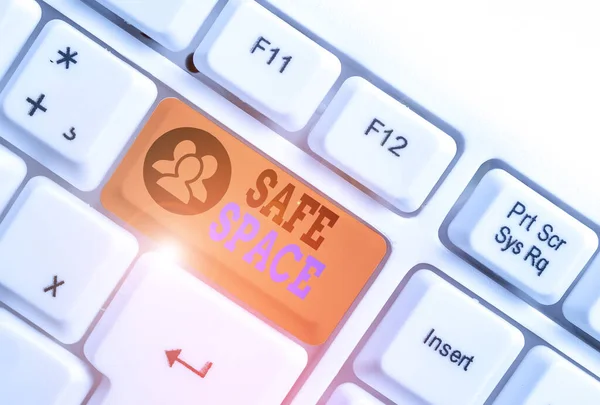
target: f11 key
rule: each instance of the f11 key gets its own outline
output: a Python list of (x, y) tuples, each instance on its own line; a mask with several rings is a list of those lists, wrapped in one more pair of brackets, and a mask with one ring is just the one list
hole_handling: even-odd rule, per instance
[(305, 126), (337, 79), (341, 71), (341, 64), (335, 56), (305, 36), (254, 1), (242, 0), (229, 0), (227, 4), (194, 54), (194, 62), (201, 72), (227, 89), (252, 107), (289, 131), (298, 131)]

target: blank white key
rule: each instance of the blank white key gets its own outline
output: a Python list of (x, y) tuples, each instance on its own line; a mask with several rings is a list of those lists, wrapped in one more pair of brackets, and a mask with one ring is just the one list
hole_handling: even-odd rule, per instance
[(493, 404), (500, 405), (596, 405), (600, 402), (600, 382), (595, 379), (547, 347), (537, 346), (530, 351), (514, 373)]
[(138, 252), (135, 238), (81, 201), (46, 178), (37, 177), (29, 181), (0, 226), (0, 255), (2, 262), (0, 269), (0, 299), (15, 310), (61, 341), (67, 343), (74, 343), (80, 339)]
[(3, 93), (2, 104), (3, 113), (19, 130), (4, 134), (8, 140), (51, 169), (78, 188), (87, 191), (96, 188), (155, 100), (157, 91), (153, 82), (64, 22), (54, 20), (46, 25)]
[(0, 4), (0, 80), (1, 80), (33, 31), (39, 22), (41, 15), (41, 7), (33, 0), (1, 0)]
[(523, 348), (524, 338), (520, 331), (430, 271), (422, 270), (413, 275), (354, 363), (354, 369), (358, 377), (395, 402), (405, 405), (482, 405)]
[(7, 149), (0, 145), (0, 214), (2, 213), (18, 188), (26, 176), (27, 168), (25, 162)]
[(0, 309), (0, 396), (2, 404), (13, 405), (80, 405), (92, 387), (93, 378), (89, 369), (85, 366), (84, 362), (3, 309)]
[(92, 405), (151, 404), (213, 404), (218, 405), (241, 404), (280, 405), (286, 395), (306, 365), (307, 355), (302, 348), (194, 277), (157, 254), (148, 254), (141, 258), (92, 333), (85, 346), (85, 354), (95, 367), (106, 377), (91, 401)]
[(341, 70), (340, 62), (336, 57), (321, 47), (255, 2), (246, 0), (230, 0), (195, 53), (194, 62), (200, 71), (233, 93), (242, 100), (289, 131), (297, 131), (304, 127), (336, 80)]
[(596, 256), (591, 263), (589, 267), (566, 298), (563, 305), (563, 313), (568, 320), (583, 330), (597, 340), (600, 341), (600, 290), (598, 287), (600, 284), (600, 257)]
[(414, 212), (420, 207), (452, 160), (456, 152), (456, 144), (452, 138), (362, 78), (352, 77), (345, 82), (309, 136), (309, 144), (312, 150), (369, 188), (403, 212)]
[(583, 224), (506, 172), (500, 169), (494, 169), (485, 174), (473, 193), (449, 226), (448, 234), (450, 239), (454, 244), (485, 266), (542, 304), (554, 304), (559, 300), (588, 262), (598, 246), (597, 234)]
[(142, 1), (122, 0), (96, 0), (129, 23), (168, 49), (179, 52), (188, 46), (216, 4), (218, 0), (146, 0)]
[(346, 383), (337, 387), (326, 404), (327, 405), (382, 405), (384, 404), (362, 389), (355, 385), (350, 383)]

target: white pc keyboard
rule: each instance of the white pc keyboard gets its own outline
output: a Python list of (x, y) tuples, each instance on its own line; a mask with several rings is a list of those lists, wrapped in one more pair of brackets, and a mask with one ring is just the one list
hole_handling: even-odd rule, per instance
[(600, 262), (598, 255), (600, 176), (595, 168), (599, 79), (598, 26), (574, 6), (536, 8), (534, 0), (497, 6), (461, 0), (454, 3), (371, 0), (175, 0), (0, 0), (0, 403), (10, 405), (186, 405), (600, 405)]

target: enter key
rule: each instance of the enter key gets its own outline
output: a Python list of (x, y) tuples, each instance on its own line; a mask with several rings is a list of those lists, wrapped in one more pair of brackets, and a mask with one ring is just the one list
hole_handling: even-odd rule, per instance
[(505, 171), (500, 169), (494, 169), (485, 174), (473, 193), (449, 226), (448, 235), (452, 243), (486, 267), (523, 291), (541, 304), (550, 305), (558, 302), (586, 265), (598, 247), (598, 238), (595, 232)]

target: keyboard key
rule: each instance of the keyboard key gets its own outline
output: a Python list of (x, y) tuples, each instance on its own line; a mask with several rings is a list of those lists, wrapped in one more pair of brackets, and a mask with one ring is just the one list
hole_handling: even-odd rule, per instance
[(406, 212), (414, 212), (420, 207), (452, 160), (456, 152), (456, 144), (452, 138), (362, 78), (352, 77), (345, 82), (309, 136), (309, 144), (311, 149), (337, 167), (368, 187), (400, 210)]
[(349, 383), (345, 383), (336, 388), (334, 392), (326, 404), (327, 405), (382, 405), (384, 404), (360, 388), (353, 384)]
[(0, 284), (3, 302), (64, 343), (74, 343), (81, 338), (134, 258), (137, 253), (137, 242), (134, 237), (46, 178), (37, 177), (29, 181), (4, 220), (0, 225), (0, 256), (2, 260), (0, 271)]
[(107, 209), (159, 243), (178, 243), (190, 265), (250, 307), (300, 339), (314, 345), (324, 343), (378, 266), (386, 256), (387, 242), (381, 235), (288, 172), (177, 99), (167, 99), (159, 105), (103, 191), (102, 202)]
[(2, 102), (3, 113), (21, 130), (11, 134), (5, 134), (8, 140), (45, 165), (79, 189), (86, 191), (96, 188), (155, 100), (157, 92), (156, 86), (147, 78), (64, 22), (53, 20), (46, 25), (5, 90)]
[(95, 0), (165, 47), (173, 51), (181, 51), (188, 46), (216, 4), (218, 0), (171, 0), (167, 1), (161, 0), (130, 1), (125, 0)]
[(564, 302), (563, 307), (563, 313), (568, 320), (600, 342), (600, 290), (597, 285), (600, 285), (600, 263), (596, 258), (577, 283)]
[(516, 404), (531, 405), (597, 405), (600, 398), (600, 382), (595, 379), (548, 348), (541, 346), (537, 346), (530, 351), (514, 373), (493, 404), (498, 405), (512, 405)]
[(410, 403), (409, 398), (419, 398), (425, 405), (482, 405), (524, 347), (524, 337), (520, 331), (430, 271), (422, 269), (411, 278), (354, 363), (354, 370), (359, 378), (396, 403)]
[(560, 299), (590, 259), (598, 246), (598, 237), (592, 230), (506, 172), (500, 169), (493, 169), (484, 176), (467, 202), (450, 224), (448, 232), (450, 240), (457, 246), (489, 269), (520, 289), (542, 304), (554, 304)]
[(23, 181), (26, 175), (27, 169), (25, 162), (7, 149), (0, 145), (0, 214), (4, 211), (10, 200), (14, 195), (16, 191)]
[(73, 355), (3, 309), (0, 309), (0, 396), (2, 404), (27, 405), (41, 404), (48, 405), (80, 405), (93, 385), (93, 377), (84, 362)]
[(41, 15), (41, 7), (33, 0), (4, 0), (0, 2), (0, 80), (1, 80), (24, 45), (39, 22)]
[(341, 71), (341, 64), (337, 58), (255, 2), (244, 0), (230, 0), (195, 53), (194, 61), (199, 70), (254, 108), (287, 130), (296, 132), (305, 126), (337, 79)]
[(85, 344), (85, 355), (106, 377), (91, 403), (95, 405), (146, 404), (246, 404), (279, 405), (282, 401), (306, 365), (307, 355), (303, 348), (291, 341), (188, 273), (177, 267), (158, 254), (148, 254), (141, 258)]

